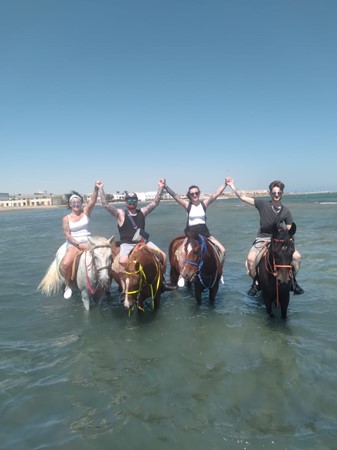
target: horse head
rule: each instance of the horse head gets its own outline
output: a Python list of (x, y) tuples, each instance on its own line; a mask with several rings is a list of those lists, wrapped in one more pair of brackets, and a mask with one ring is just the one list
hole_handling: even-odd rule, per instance
[(186, 256), (182, 266), (181, 273), (186, 282), (193, 282), (194, 278), (199, 274), (203, 266), (204, 262), (204, 257), (208, 255), (207, 242), (206, 238), (203, 236), (193, 232), (186, 232), (187, 239), (184, 243), (184, 252)]
[(143, 302), (145, 299), (150, 297), (152, 300), (152, 309), (158, 307), (163, 283), (163, 277), (162, 268), (159, 259), (154, 250), (151, 250), (145, 243), (139, 243), (134, 248), (130, 254), (128, 260), (125, 270), (125, 296), (124, 305), (130, 312), (135, 306), (140, 310), (144, 311)]
[(272, 233), (270, 250), (272, 267), (277, 280), (283, 285), (288, 284), (292, 275), (292, 264), (293, 254), (295, 250), (294, 235), (296, 231), (296, 226), (294, 223), (289, 231), (286, 226), (275, 225)]
[(109, 239), (102, 237), (98, 237), (90, 236), (88, 240), (87, 252), (91, 255), (91, 263), (94, 270), (96, 281), (95, 285), (104, 288), (110, 288), (111, 276), (112, 255), (111, 244), (114, 239), (114, 235)]

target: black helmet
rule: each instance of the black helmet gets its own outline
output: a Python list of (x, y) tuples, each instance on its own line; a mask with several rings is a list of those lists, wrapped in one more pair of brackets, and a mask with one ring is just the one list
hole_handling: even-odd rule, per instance
[(128, 192), (125, 196), (125, 200), (132, 198), (138, 200), (138, 197), (136, 193), (134, 192)]

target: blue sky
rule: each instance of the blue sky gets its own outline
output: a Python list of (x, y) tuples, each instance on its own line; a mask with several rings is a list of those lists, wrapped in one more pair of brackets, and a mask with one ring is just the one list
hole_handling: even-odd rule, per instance
[(331, 0), (0, 0), (0, 145), (1, 151), (0, 192), (21, 193), (45, 190), (49, 193), (64, 193), (74, 189), (84, 193), (90, 192), (97, 178), (103, 181), (107, 192), (130, 190), (141, 191), (156, 190), (159, 177), (166, 177), (169, 185), (178, 192), (185, 192), (189, 185), (198, 184), (203, 192), (213, 192), (228, 174), (232, 176), (240, 189), (264, 189), (273, 179), (282, 179), (288, 191), (336, 190), (337, 144), (337, 1)]

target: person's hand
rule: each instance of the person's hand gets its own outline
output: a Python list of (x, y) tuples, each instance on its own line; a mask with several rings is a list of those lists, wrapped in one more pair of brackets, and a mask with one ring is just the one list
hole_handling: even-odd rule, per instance
[(103, 187), (103, 183), (101, 181), (97, 180), (95, 183), (95, 187), (98, 189), (102, 189)]
[(233, 187), (234, 183), (233, 178), (231, 177), (227, 177), (226, 176), (225, 181), (227, 184), (228, 185), (231, 187)]
[(162, 178), (158, 180), (158, 183), (159, 187), (164, 188), (164, 187), (166, 183), (166, 179), (164, 178)]

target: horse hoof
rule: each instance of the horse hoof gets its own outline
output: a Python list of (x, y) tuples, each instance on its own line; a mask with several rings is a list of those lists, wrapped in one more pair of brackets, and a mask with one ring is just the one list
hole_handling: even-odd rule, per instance
[(88, 300), (83, 300), (83, 303), (86, 310), (89, 311), (90, 309), (90, 301)]

